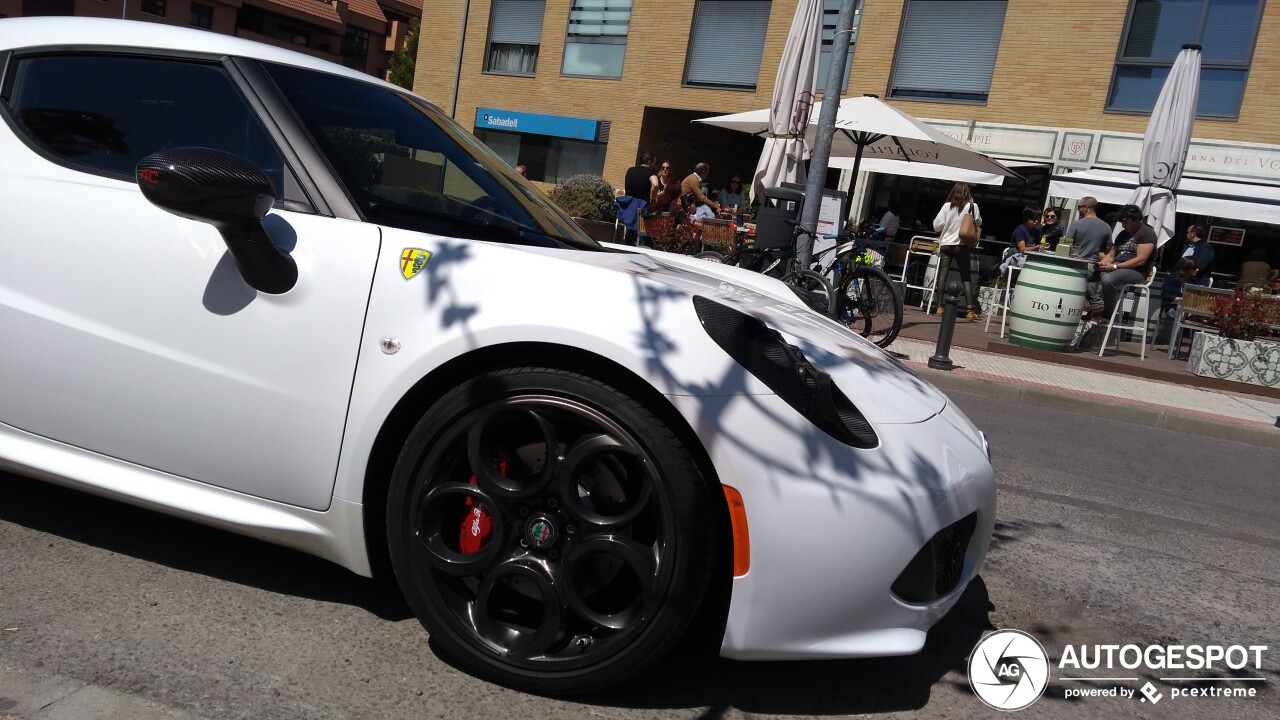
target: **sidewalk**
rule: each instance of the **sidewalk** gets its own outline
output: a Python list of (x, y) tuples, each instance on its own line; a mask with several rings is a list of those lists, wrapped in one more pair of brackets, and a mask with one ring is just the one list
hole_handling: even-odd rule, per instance
[[(981, 333), (982, 322), (959, 322), (949, 356), (956, 368), (950, 372), (929, 369), (926, 362), (936, 349), (937, 321), (909, 308), (902, 335), (890, 348), (917, 372), (943, 390), (993, 396), (1119, 420), (1270, 447), (1280, 447), (1280, 399), (1249, 394), (1247, 384), (1230, 383), (1241, 391), (1195, 386), (1183, 363), (1184, 383), (1136, 376), (1155, 368), (1132, 367), (1139, 361), (1104, 364), (1105, 369), (1067, 365), (1073, 357), (1043, 353), (1053, 362), (1014, 356), (996, 344), (998, 332), (994, 323), (990, 334)], [(963, 347), (986, 340), (987, 349)], [(1182, 378), (1176, 374), (1156, 372), (1161, 377)], [(1158, 359), (1170, 364), (1161, 351)], [(920, 338), (931, 331), (933, 338)]]

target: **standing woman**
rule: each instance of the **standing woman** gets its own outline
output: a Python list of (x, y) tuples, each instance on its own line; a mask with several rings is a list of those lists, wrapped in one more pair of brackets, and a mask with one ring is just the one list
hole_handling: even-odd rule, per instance
[[(953, 185), (946, 201), (933, 221), (933, 229), (939, 233), (940, 258), (938, 267), (935, 298), (945, 293), (948, 273), (953, 260), (958, 263), (968, 306), (966, 319), (975, 320), (980, 316), (971, 275), (971, 250), (961, 242), (959, 233), (963, 216), (972, 209), (976, 223), (981, 227), (982, 219), (976, 203), (972, 197), (969, 184), (958, 182)], [(938, 301), (937, 314), (941, 315), (943, 311), (942, 303)]]

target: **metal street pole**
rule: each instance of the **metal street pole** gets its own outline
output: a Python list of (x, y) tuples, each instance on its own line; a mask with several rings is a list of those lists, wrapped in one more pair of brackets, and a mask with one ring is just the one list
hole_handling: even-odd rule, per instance
[[(831, 54), (821, 110), (815, 136), (807, 178), (804, 204), (800, 222), (805, 229), (815, 234), (821, 206), (822, 195), (829, 163), (830, 151), (839, 104), (857, 0), (842, 0)], [(807, 235), (798, 239), (797, 254), (801, 267), (808, 268), (811, 262), (813, 242), (813, 235)]]
[(467, 31), (467, 27), (469, 22), (469, 12), (470, 0), (465, 0), (463, 8), (462, 19), (462, 25), (459, 43), (459, 53), (455, 76), (455, 85), (453, 89), (453, 97), (450, 112), (450, 118), (456, 119), (456, 114), (463, 64)]

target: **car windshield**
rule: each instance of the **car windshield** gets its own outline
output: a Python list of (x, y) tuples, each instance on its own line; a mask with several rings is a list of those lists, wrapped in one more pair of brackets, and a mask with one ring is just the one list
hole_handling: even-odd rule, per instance
[(532, 245), (593, 250), (602, 249), (567, 216), (484, 145), (434, 107), (408, 95), (371, 83), (283, 65), (263, 64), (345, 186), (367, 220), (395, 227), (450, 236)]

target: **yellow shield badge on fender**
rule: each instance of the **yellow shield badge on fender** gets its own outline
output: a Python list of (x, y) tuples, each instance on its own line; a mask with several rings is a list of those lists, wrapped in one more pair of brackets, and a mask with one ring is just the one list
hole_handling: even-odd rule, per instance
[(410, 280), (420, 272), (431, 256), (431, 252), (418, 248), (406, 248), (402, 251), (400, 264), (402, 275), (406, 280)]

